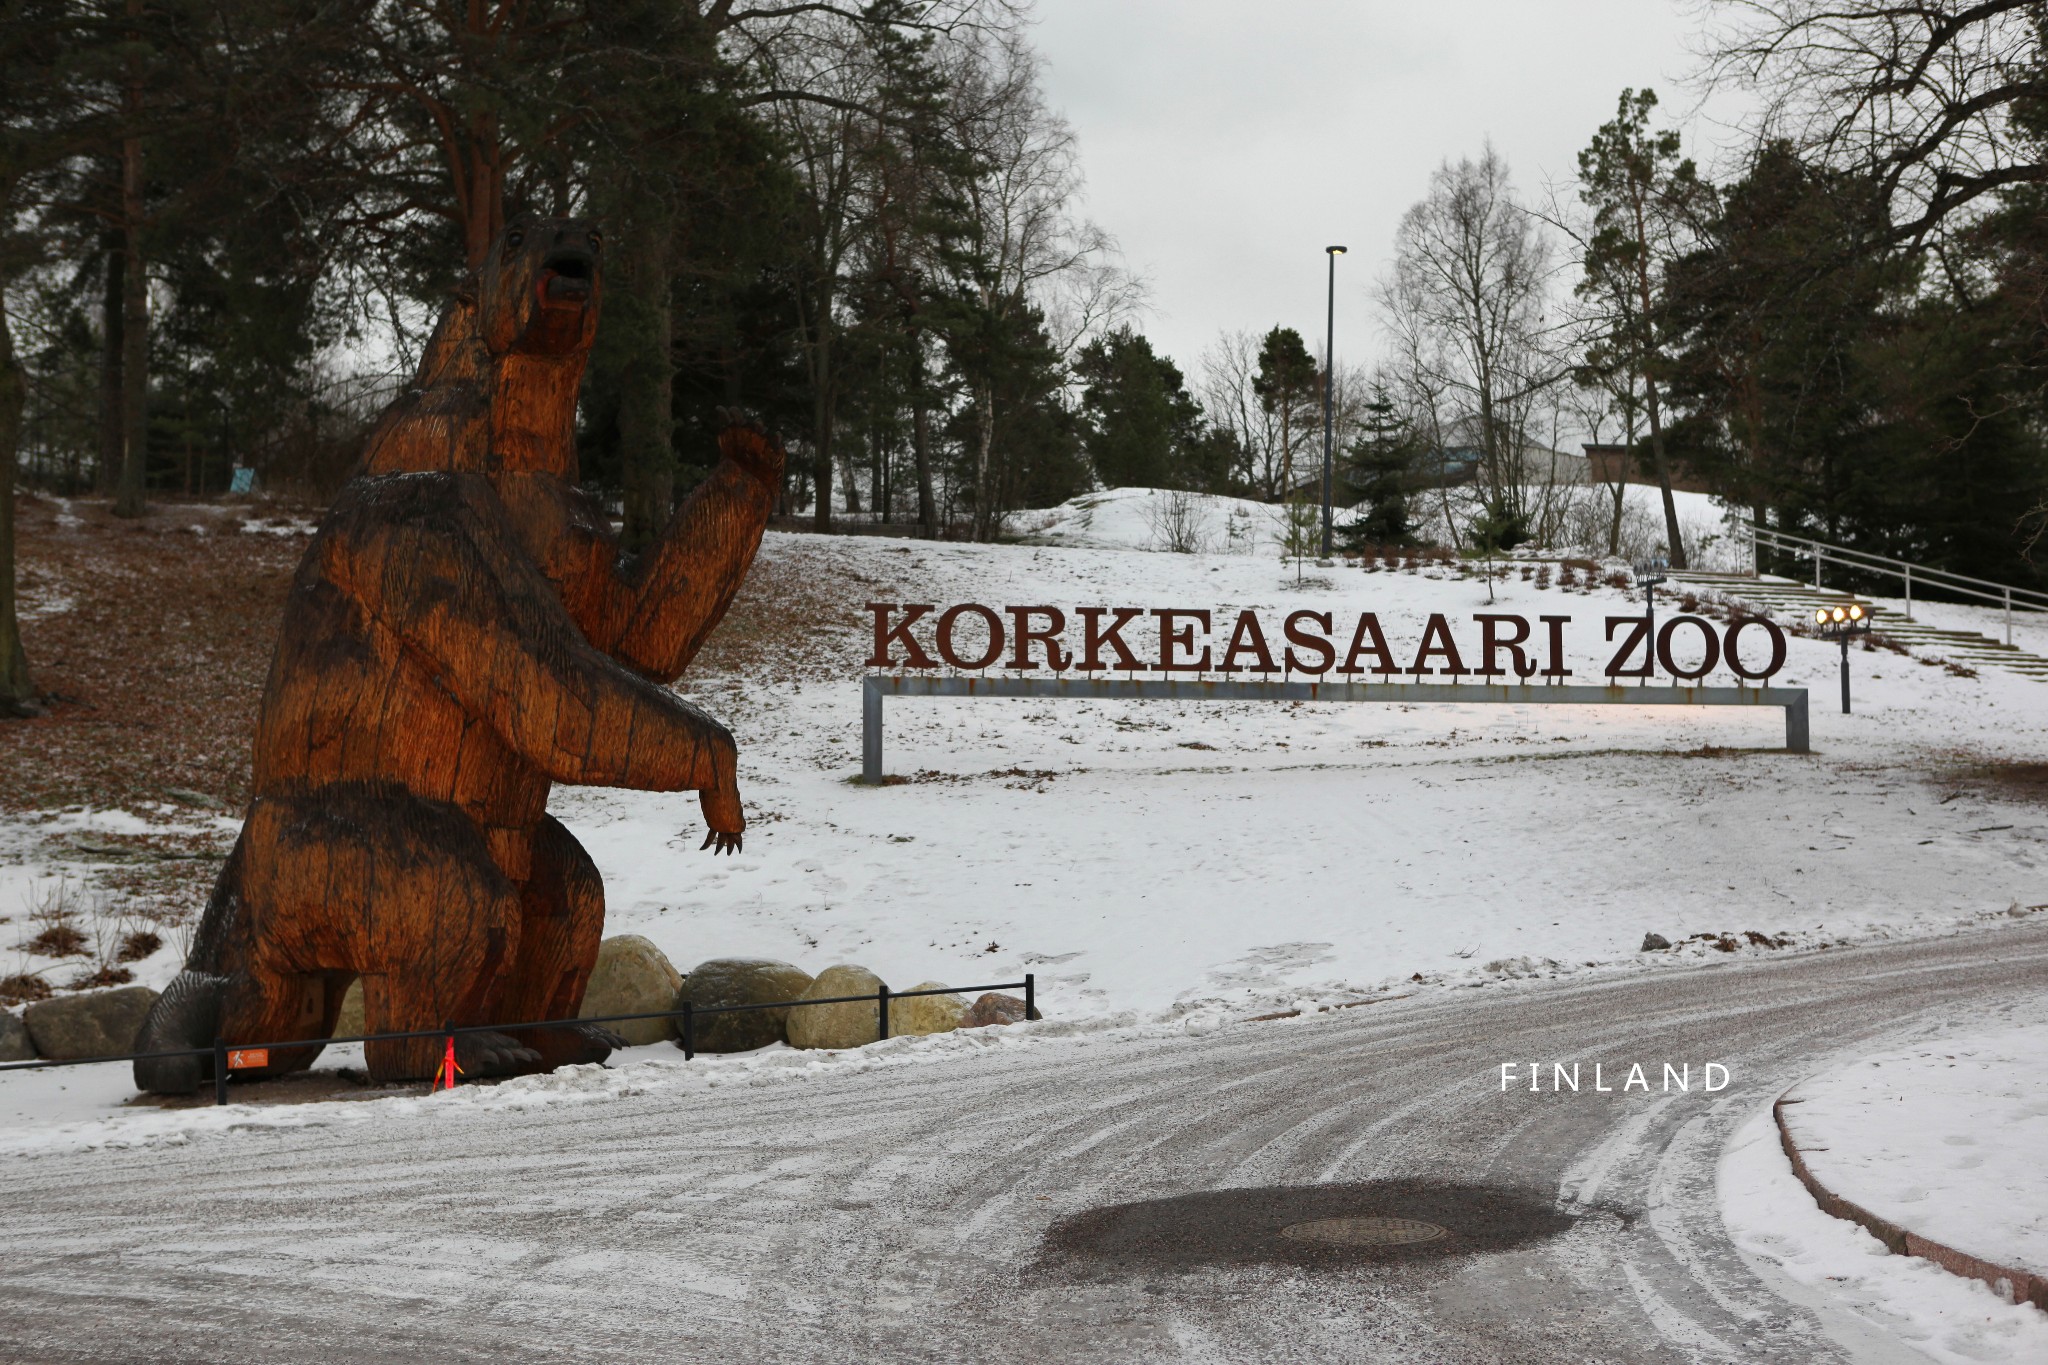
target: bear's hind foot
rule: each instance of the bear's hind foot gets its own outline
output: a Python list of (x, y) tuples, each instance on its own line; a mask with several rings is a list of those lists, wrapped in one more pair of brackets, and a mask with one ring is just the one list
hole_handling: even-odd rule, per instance
[(460, 1074), (473, 1078), (495, 1078), (529, 1073), (543, 1064), (541, 1054), (523, 1045), (509, 1035), (492, 1031), (458, 1033), (455, 1037), (455, 1056)]

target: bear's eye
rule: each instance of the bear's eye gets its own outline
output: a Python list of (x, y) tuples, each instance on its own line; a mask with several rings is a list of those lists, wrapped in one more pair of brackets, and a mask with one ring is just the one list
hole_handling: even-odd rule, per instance
[(519, 231), (514, 231), (508, 234), (507, 241), (508, 246), (516, 249), (523, 245), (524, 237), (524, 233)]

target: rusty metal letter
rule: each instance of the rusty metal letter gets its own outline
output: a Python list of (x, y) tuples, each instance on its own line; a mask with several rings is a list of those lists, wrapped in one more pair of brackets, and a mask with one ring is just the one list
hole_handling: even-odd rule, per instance
[[(1629, 630), (1605, 669), (1607, 677), (1651, 677), (1654, 665), (1654, 657), (1649, 634), (1649, 618), (1645, 616), (1606, 617), (1606, 639), (1612, 642), (1617, 626), (1627, 626)], [(1640, 668), (1629, 668), (1624, 664), (1640, 642), (1646, 659)]]
[[(1125, 626), (1145, 613), (1143, 608), (1110, 608), (1089, 607), (1078, 609), (1084, 624), (1084, 653), (1079, 667), (1084, 671), (1097, 671), (1110, 666), (1103, 663), (1099, 654), (1105, 643), (1115, 651), (1116, 659), (1115, 668), (1127, 671), (1148, 671), (1148, 666), (1140, 662), (1121, 637), (1120, 632)], [(1100, 618), (1107, 613), (1114, 615), (1108, 629), (1101, 628)]]
[(933, 670), (938, 666), (909, 632), (911, 626), (922, 617), (936, 609), (934, 604), (907, 604), (901, 608), (905, 613), (904, 619), (892, 628), (888, 624), (889, 615), (898, 609), (896, 604), (868, 603), (867, 608), (874, 616), (875, 649), (865, 666), (873, 668), (886, 668), (894, 666), (890, 648), (893, 643), (901, 643), (906, 649), (905, 667)]
[[(1006, 607), (1013, 620), (1013, 655), (1006, 667), (1014, 669), (1029, 669), (1033, 667), (1031, 644), (1038, 642), (1044, 644), (1046, 665), (1053, 672), (1063, 672), (1070, 666), (1071, 660), (1059, 638), (1064, 629), (1066, 618), (1059, 608), (1048, 606)], [(1046, 617), (1047, 623), (1040, 631), (1030, 629), (1030, 619), (1035, 615)]]
[(1235, 661), (1240, 653), (1252, 655), (1257, 661), (1248, 671), (1261, 674), (1270, 674), (1280, 671), (1274, 662), (1255, 611), (1247, 609), (1239, 612), (1218, 671), (1225, 672), (1241, 671)]
[[(1420, 675), (1438, 672), (1455, 677), (1464, 675), (1470, 671), (1464, 667), (1446, 618), (1442, 613), (1432, 613), (1429, 618), (1410, 673)], [(1425, 667), (1425, 663), (1433, 655), (1442, 656), (1447, 666), (1439, 670)]]
[(1343, 664), (1336, 671), (1341, 674), (1355, 674), (1367, 671), (1357, 664), (1361, 654), (1369, 651), (1378, 661), (1371, 671), (1384, 677), (1395, 675), (1400, 671), (1391, 653), (1375, 613), (1361, 613)]
[[(1327, 637), (1333, 629), (1331, 614), (1301, 610), (1289, 614), (1284, 623), (1284, 630), (1289, 646), (1285, 653), (1286, 666), (1291, 670), (1317, 676), (1327, 673), (1335, 661), (1335, 649)], [(1320, 656), (1320, 662), (1313, 666), (1303, 662), (1292, 646), (1297, 646), (1313, 650)], [(1305, 620), (1314, 623), (1323, 633), (1322, 637), (1304, 634), (1298, 628), (1298, 623)]]
[[(965, 603), (950, 608), (939, 616), (935, 634), (935, 643), (941, 658), (952, 667), (970, 670), (986, 668), (1000, 658), (1004, 645), (1004, 630), (1001, 619), (992, 609), (979, 604)], [(960, 616), (971, 613), (979, 616), (987, 626), (988, 638), (986, 652), (977, 659), (964, 659), (955, 651), (952, 638), (954, 626)]]
[[(1175, 649), (1193, 651), (1196, 623), (1205, 634), (1211, 629), (1211, 613), (1206, 610), (1184, 609), (1156, 609), (1150, 613), (1160, 621), (1158, 663), (1153, 667), (1159, 672), (1206, 672), (1212, 668), (1213, 650), (1205, 644), (1199, 657), (1189, 662), (1175, 662)], [(1182, 618), (1192, 623), (1183, 628), (1175, 629), (1175, 622)]]
[[(1659, 629), (1656, 643), (1658, 660), (1666, 672), (1676, 679), (1693, 682), (1704, 677), (1716, 667), (1720, 660), (1720, 642), (1712, 625), (1699, 617), (1681, 615), (1670, 619)], [(1702, 635), (1705, 651), (1699, 668), (1689, 671), (1681, 670), (1674, 660), (1671, 647), (1675, 630), (1686, 623), (1697, 627)]]
[[(1785, 664), (1787, 647), (1784, 633), (1773, 620), (1760, 617), (1744, 617), (1730, 622), (1725, 631), (1723, 657), (1731, 671), (1739, 678), (1752, 681), (1767, 680), (1776, 674)], [(1752, 625), (1762, 626), (1771, 642), (1772, 652), (1769, 663), (1760, 671), (1751, 671), (1745, 668), (1739, 654), (1738, 643), (1741, 630)]]
[[(1513, 674), (1519, 679), (1527, 679), (1537, 672), (1537, 664), (1527, 658), (1522, 646), (1530, 636), (1530, 624), (1524, 616), (1506, 614), (1475, 614), (1475, 618), (1482, 626), (1481, 668), (1477, 672), (1481, 677), (1503, 676), (1510, 670), (1495, 666), (1498, 651), (1504, 649), (1510, 654)], [(1511, 624), (1514, 632), (1503, 639), (1498, 637), (1497, 628), (1504, 623)]]

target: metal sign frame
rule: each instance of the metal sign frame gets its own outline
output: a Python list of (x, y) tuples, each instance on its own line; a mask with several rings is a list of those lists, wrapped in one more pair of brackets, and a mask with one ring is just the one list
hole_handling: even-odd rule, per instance
[(1810, 753), (1807, 688), (1710, 686), (1528, 685), (1405, 683), (1330, 683), (1295, 681), (1161, 680), (1114, 678), (945, 676), (869, 673), (863, 679), (863, 783), (876, 786), (883, 783), (883, 703), (885, 697), (1018, 697), (1208, 701), (1250, 700), (1397, 703), (1538, 705), (1657, 705), (1779, 707), (1785, 711), (1786, 752)]

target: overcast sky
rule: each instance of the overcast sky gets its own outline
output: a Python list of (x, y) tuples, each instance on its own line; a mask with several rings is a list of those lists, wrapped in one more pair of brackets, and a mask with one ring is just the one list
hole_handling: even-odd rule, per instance
[[(1119, 240), (1128, 265), (1150, 283), (1150, 307), (1141, 328), (1194, 379), (1199, 355), (1222, 329), (1293, 325), (1319, 350), (1324, 326), (1326, 244), (1349, 246), (1337, 264), (1337, 352), (1340, 362), (1372, 351), (1371, 285), (1387, 270), (1398, 220), (1443, 159), (1477, 154), (1490, 137), (1527, 197), (1574, 176), (1576, 153), (1614, 112), (1622, 87), (1656, 88), (1667, 116), (1689, 115), (1696, 100), (1679, 82), (1692, 67), (1690, 6), (1670, 0), (1039, 0), (1034, 42), (1045, 57), (1047, 98), (1077, 129), (1088, 184), (1086, 212)], [(1728, 136), (1712, 105), (1708, 116), (1688, 122), (1687, 152), (1707, 161)]]

